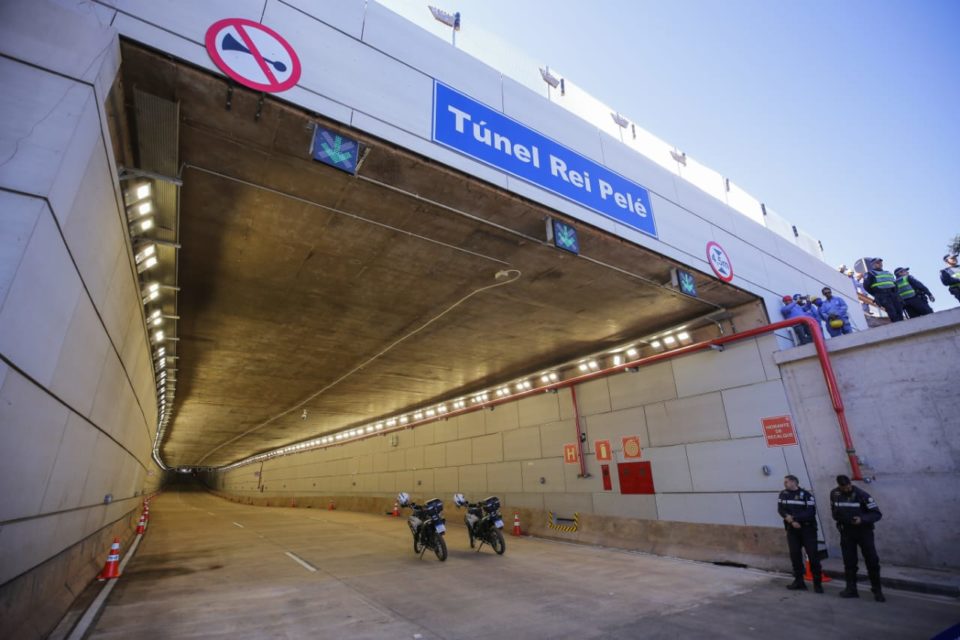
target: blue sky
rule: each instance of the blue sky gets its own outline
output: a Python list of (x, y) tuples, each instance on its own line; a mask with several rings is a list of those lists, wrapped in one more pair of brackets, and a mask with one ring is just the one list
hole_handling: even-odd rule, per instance
[[(849, 263), (865, 255), (882, 255), (888, 268), (906, 266), (937, 295), (936, 310), (957, 304), (938, 280), (948, 240), (960, 230), (960, 2), (927, 0), (918, 2), (856, 0), (787, 2), (747, 0), (594, 0), (444, 0), (436, 5), (462, 14), (463, 28), (457, 42), (469, 51), (487, 45), (498, 69), (514, 65), (547, 64), (639, 125), (727, 177), (823, 243), (829, 264)], [(445, 38), (450, 34), (432, 20), (424, 1), (383, 0), (385, 4)]]

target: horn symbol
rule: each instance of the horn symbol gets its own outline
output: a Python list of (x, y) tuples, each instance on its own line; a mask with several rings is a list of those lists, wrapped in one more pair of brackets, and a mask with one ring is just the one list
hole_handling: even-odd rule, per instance
[[(226, 51), (229, 50), (238, 51), (249, 54), (251, 53), (249, 49), (241, 43), (235, 39), (231, 33), (227, 33), (224, 37), (221, 44), (222, 49)], [(279, 61), (274, 61), (264, 58), (265, 62), (272, 65), (278, 72), (285, 72), (287, 68), (285, 64)]]

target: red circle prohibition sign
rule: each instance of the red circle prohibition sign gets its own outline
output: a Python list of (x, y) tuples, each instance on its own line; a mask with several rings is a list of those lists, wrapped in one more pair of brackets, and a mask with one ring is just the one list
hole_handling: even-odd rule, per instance
[(706, 246), (706, 253), (708, 261), (712, 269), (719, 279), (725, 282), (731, 282), (734, 276), (733, 265), (724, 249), (716, 241), (709, 241)]
[[(284, 91), (296, 85), (301, 75), (301, 64), (295, 51), (285, 39), (268, 27), (252, 20), (240, 18), (227, 18), (216, 22), (208, 28), (205, 38), (205, 46), (212, 60), (225, 74), (240, 84), (259, 91), (274, 93)], [(237, 62), (246, 56), (250, 56), (250, 61), (257, 66), (250, 65), (246, 74), (242, 73)], [(224, 51), (232, 52), (233, 65), (224, 58)], [(258, 68), (263, 77), (251, 77)], [(262, 50), (265, 46), (269, 46), (271, 50), (266, 52), (267, 58)]]

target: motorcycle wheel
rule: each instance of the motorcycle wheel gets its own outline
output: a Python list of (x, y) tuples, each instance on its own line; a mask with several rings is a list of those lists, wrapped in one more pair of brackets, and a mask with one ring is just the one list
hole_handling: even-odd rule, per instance
[(446, 560), (448, 555), (447, 548), (445, 541), (444, 536), (440, 535), (436, 535), (436, 545), (434, 546), (434, 550), (437, 557), (441, 562)]
[(418, 554), (422, 552), (424, 548), (424, 545), (420, 539), (419, 535), (414, 534), (413, 539), (413, 546), (414, 552)]
[(491, 546), (498, 555), (502, 555), (505, 551), (505, 540), (502, 533), (499, 529), (494, 529), (491, 536), (490, 543)]

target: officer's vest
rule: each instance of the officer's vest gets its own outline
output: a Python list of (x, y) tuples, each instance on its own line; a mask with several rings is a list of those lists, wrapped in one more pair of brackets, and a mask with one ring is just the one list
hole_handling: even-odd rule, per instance
[(914, 297), (917, 294), (910, 284), (907, 276), (904, 276), (896, 280), (897, 289), (901, 298), (906, 299)]
[(891, 290), (897, 286), (893, 274), (884, 270), (874, 270), (870, 272), (874, 275), (875, 281), (870, 288), (874, 290)]

